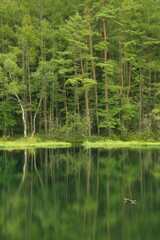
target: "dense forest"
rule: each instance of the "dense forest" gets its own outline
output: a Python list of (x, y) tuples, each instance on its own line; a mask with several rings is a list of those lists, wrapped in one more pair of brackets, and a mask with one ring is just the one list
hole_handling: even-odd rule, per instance
[(24, 135), (25, 137), (41, 134), (55, 138), (61, 138), (65, 136), (90, 137), (94, 135), (109, 137), (114, 139), (119, 137), (123, 139), (136, 138), (158, 139), (160, 124), (160, 58), (159, 54), (160, 44), (160, 0), (29, 0), (0, 0), (0, 7), (0, 127), (0, 136), (7, 136)]

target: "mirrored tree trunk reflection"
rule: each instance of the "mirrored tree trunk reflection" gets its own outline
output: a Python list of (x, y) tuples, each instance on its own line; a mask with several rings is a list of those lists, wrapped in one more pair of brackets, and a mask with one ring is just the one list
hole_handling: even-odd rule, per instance
[(27, 150), (25, 148), (24, 153), (24, 157), (23, 172), (22, 179), (20, 185), (18, 189), (18, 191), (20, 191), (24, 183), (26, 177), (27, 171), (28, 156)]

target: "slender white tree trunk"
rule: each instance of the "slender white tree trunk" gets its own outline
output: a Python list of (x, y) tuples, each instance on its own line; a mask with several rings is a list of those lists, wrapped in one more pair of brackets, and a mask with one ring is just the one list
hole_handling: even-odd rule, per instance
[(16, 93), (15, 95), (20, 105), (22, 112), (22, 117), (24, 128), (24, 136), (26, 139), (27, 135), (27, 125), (25, 117), (25, 111), (22, 103), (18, 95)]
[(40, 107), (42, 101), (42, 97), (39, 102), (38, 107), (33, 118), (33, 131), (31, 135), (31, 137), (33, 137), (35, 133), (36, 129), (35, 125), (35, 121)]

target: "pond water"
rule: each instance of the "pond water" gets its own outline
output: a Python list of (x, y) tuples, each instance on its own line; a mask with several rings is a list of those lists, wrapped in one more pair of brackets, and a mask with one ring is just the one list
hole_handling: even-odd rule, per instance
[[(0, 240), (97, 240), (144, 240), (150, 240), (157, 239), (160, 235), (160, 189), (160, 149), (124, 149), (104, 150), (100, 149), (86, 150), (80, 147), (75, 148), (61, 149), (44, 149), (12, 151), (0, 151)], [(126, 203), (122, 202), (124, 197), (137, 200), (137, 204)]]

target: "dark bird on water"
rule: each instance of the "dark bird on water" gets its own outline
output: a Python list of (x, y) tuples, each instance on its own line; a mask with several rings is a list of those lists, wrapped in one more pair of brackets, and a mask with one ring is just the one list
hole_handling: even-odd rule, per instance
[(135, 200), (124, 198), (124, 203), (126, 203), (137, 204), (137, 201)]

